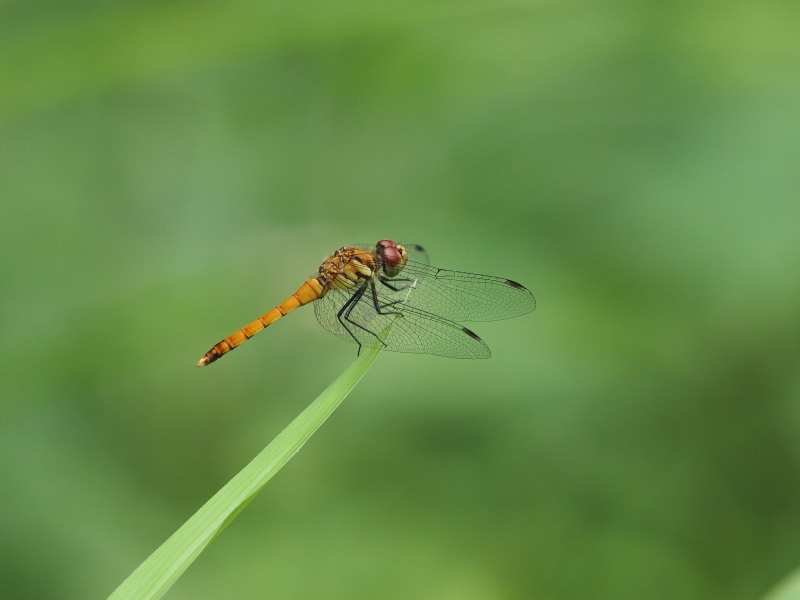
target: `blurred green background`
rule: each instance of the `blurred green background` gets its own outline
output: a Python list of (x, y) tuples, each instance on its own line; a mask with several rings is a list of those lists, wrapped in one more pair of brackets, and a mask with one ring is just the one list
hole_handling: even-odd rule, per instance
[(47, 2), (0, 2), (0, 167), (2, 296), (1, 543), (2, 598), (103, 598), (354, 360), (355, 348), (320, 329), (310, 307), (291, 315), (220, 363), (199, 371), (192, 365), (212, 344), (285, 299), (336, 247), (388, 238), (424, 244), (436, 266), (511, 277), (534, 290), (538, 311), (512, 321), (473, 325), (494, 350), (489, 362), (385, 354), (327, 424), (170, 591), (168, 598), (489, 599), (756, 599), (800, 563), (800, 166), (800, 11), (796, 2), (437, 2)]

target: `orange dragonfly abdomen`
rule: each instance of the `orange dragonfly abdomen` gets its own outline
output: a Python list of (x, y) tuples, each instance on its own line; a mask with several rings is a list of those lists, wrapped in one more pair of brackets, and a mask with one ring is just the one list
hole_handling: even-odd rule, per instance
[(210, 364), (237, 347), (250, 338), (293, 310), (320, 298), (325, 291), (321, 283), (316, 277), (305, 282), (295, 293), (282, 303), (257, 319), (219, 342), (215, 345), (197, 362), (196, 366), (200, 367)]

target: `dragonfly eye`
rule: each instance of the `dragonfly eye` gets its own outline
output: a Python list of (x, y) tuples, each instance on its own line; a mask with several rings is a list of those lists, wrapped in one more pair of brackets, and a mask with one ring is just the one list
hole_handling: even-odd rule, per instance
[(406, 263), (408, 256), (404, 247), (390, 240), (382, 240), (376, 245), (376, 249), (381, 259), (384, 271), (388, 277), (395, 277), (401, 272)]

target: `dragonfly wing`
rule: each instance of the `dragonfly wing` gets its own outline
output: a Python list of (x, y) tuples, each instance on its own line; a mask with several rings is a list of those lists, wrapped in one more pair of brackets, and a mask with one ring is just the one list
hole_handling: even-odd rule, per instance
[(429, 264), (429, 256), (427, 252), (423, 246), (416, 244), (404, 244), (409, 256), (409, 259), (415, 262), (427, 265)]
[(350, 300), (352, 295), (352, 291), (344, 291), (336, 289), (331, 289), (321, 298), (314, 302), (314, 307), (315, 315), (319, 323), (328, 331), (338, 336), (353, 342), (355, 341), (343, 324), (339, 317), (339, 313)]
[[(458, 324), (414, 307), (397, 303), (398, 297), (375, 294), (368, 285), (362, 292), (331, 290), (321, 299), (314, 303), (316, 316), (322, 326), (339, 337), (369, 347), (379, 347), (385, 350), (409, 353), (422, 353), (454, 358), (490, 358), (489, 348), (477, 334)], [(380, 341), (379, 336), (391, 324), (391, 329), (385, 341)], [(404, 291), (403, 298), (409, 294)]]
[[(533, 294), (521, 284), (505, 278), (436, 268), (422, 263), (409, 261), (399, 275), (388, 283), (394, 287), (405, 289), (414, 284), (414, 288), (408, 298), (407, 305), (449, 320), (458, 321), (489, 321), (506, 319), (534, 311), (536, 304)], [(385, 285), (381, 285), (380, 293), (389, 297), (395, 297), (396, 293)]]

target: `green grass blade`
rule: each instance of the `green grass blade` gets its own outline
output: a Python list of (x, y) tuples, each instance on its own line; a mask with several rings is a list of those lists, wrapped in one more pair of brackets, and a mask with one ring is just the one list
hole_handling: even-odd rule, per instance
[(379, 353), (378, 348), (364, 348), (358, 359), (353, 363), (261, 452), (140, 565), (110, 596), (110, 600), (135, 600), (160, 598), (203, 551), (227, 526), (261, 490), (264, 486), (289, 460), (332, 413), (364, 375)]
[(796, 570), (788, 576), (766, 595), (761, 600), (800, 600), (800, 570)]

